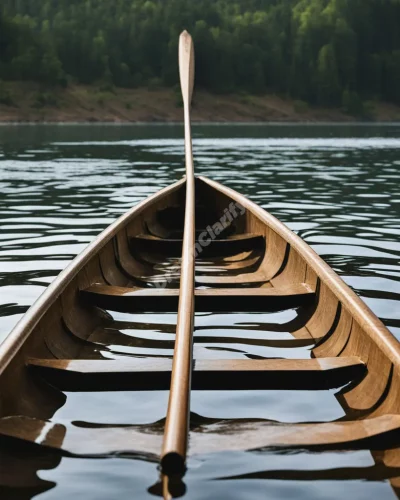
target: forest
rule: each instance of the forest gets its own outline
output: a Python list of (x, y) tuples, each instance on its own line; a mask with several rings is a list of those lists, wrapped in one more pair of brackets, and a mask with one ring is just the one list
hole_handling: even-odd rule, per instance
[(119, 87), (173, 87), (178, 83), (177, 62), (178, 33), (187, 28), (194, 38), (196, 53), (196, 85), (215, 93), (247, 92), (253, 94), (274, 93), (322, 106), (356, 106), (358, 101), (373, 99), (400, 104), (400, 0), (73, 0), (2, 0), (0, 11), (0, 79), (34, 81), (49, 86), (68, 86), (71, 82), (89, 84), (100, 82)]

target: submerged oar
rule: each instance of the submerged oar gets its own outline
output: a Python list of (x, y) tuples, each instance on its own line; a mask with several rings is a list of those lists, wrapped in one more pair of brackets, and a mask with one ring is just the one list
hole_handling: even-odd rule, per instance
[(194, 52), (192, 38), (185, 30), (180, 36), (179, 45), (179, 61), (180, 79), (184, 108), (185, 136), (186, 190), (186, 198), (183, 240), (180, 289), (177, 325), (168, 408), (161, 459), (161, 465), (163, 473), (169, 475), (178, 474), (184, 472), (188, 441), (192, 360), (193, 329), (194, 319), (194, 269), (195, 259), (194, 255), (195, 221), (194, 172), (193, 162), (190, 117), (190, 107), (194, 82)]

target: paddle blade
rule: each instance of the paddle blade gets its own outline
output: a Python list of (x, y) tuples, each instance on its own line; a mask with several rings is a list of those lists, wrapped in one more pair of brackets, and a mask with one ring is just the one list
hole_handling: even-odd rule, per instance
[(181, 88), (184, 105), (185, 104), (190, 106), (192, 97), (194, 84), (194, 47), (192, 38), (186, 30), (181, 33), (179, 41), (179, 67)]

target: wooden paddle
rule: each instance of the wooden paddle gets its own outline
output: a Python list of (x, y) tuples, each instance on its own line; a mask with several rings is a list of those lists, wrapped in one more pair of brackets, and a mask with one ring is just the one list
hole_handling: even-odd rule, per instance
[(195, 232), (195, 187), (190, 118), (190, 110), (194, 81), (194, 51), (192, 37), (185, 31), (180, 35), (179, 46), (179, 65), (181, 88), (184, 107), (186, 182), (186, 197), (180, 285), (177, 326), (168, 407), (161, 458), (161, 466), (164, 474), (171, 475), (182, 473), (185, 468), (188, 441), (189, 423), (193, 341), (194, 308), (195, 264), (194, 246)]

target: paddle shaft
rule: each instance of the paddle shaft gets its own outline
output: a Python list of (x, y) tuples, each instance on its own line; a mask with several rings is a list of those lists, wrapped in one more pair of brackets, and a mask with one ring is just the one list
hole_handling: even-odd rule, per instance
[(170, 390), (168, 407), (161, 458), (161, 464), (163, 472), (168, 475), (177, 474), (183, 472), (185, 468), (189, 427), (190, 401), (194, 315), (194, 287), (195, 261), (194, 250), (195, 228), (195, 200), (194, 173), (190, 119), (190, 109), (194, 80), (194, 54), (192, 38), (185, 30), (180, 36), (179, 45), (179, 62), (180, 78), (184, 109), (186, 181), (186, 196), (180, 289), (177, 324)]

